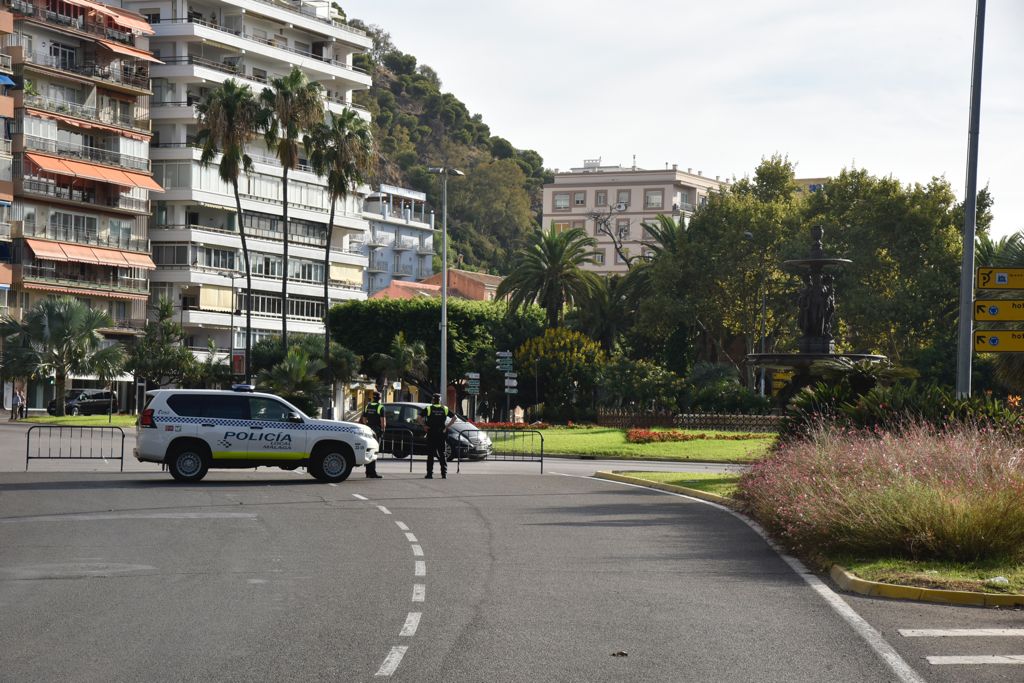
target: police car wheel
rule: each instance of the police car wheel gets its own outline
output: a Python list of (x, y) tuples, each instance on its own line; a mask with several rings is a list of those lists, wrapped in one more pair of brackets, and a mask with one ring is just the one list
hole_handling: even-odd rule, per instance
[(192, 445), (184, 445), (177, 448), (169, 456), (165, 464), (175, 480), (185, 482), (195, 482), (201, 480), (207, 473), (208, 467), (205, 455), (200, 449)]
[(349, 453), (343, 452), (342, 448), (335, 446), (319, 449), (312, 457), (309, 470), (312, 475), (319, 480), (332, 483), (336, 483), (346, 480), (351, 473), (354, 466), (354, 457)]

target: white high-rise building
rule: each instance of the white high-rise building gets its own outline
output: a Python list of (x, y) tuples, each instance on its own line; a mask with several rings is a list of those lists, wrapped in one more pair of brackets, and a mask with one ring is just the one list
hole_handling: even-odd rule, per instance
[[(371, 76), (353, 65), (353, 55), (369, 50), (373, 41), (363, 32), (343, 24), (329, 2), (250, 0), (123, 0), (123, 5), (147, 17), (156, 32), (149, 45), (160, 62), (151, 69), (153, 95), (151, 104), (153, 176), (166, 190), (154, 204), (150, 234), (156, 270), (151, 277), (151, 303), (163, 297), (177, 304), (189, 344), (201, 358), (211, 338), (219, 350), (244, 349), (244, 273), (233, 191), (218, 176), (216, 162), (204, 168), (200, 163), (201, 150), (194, 145), (198, 120), (195, 104), (229, 77), (251, 87), (256, 97), (271, 80), (299, 67), (310, 80), (324, 85), (326, 109), (337, 114), (351, 107), (369, 121), (370, 113), (352, 104), (352, 92), (370, 87)], [(288, 328), (291, 333), (323, 333), (323, 280), (328, 277), (331, 302), (365, 298), (364, 277), (368, 257), (360, 248), (368, 227), (361, 210), (362, 197), (353, 195), (337, 206), (328, 273), (323, 264), (330, 202), (322, 180), (304, 161), (289, 173), (289, 272)], [(282, 167), (258, 137), (247, 150), (254, 162), (254, 172), (239, 179), (252, 273), (252, 340), (281, 334), (282, 223)]]

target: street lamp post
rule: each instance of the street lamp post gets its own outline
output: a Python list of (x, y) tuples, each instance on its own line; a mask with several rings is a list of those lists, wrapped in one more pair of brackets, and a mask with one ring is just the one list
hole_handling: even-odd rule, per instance
[(463, 172), (455, 168), (443, 167), (429, 167), (427, 172), (440, 175), (442, 179), (442, 286), (441, 290), (442, 302), (442, 307), (440, 328), (441, 336), (440, 359), (440, 391), (442, 405), (447, 405), (447, 304), (448, 284), (447, 251), (447, 181), (449, 176), (465, 176)]
[(216, 274), (221, 276), (230, 278), (231, 282), (231, 307), (229, 311), (230, 319), (229, 356), (229, 366), (232, 377), (236, 374), (234, 367), (234, 351), (235, 347), (234, 332), (234, 318), (236, 314), (236, 295), (235, 282), (236, 278), (242, 277), (241, 275), (231, 271), (221, 271)]

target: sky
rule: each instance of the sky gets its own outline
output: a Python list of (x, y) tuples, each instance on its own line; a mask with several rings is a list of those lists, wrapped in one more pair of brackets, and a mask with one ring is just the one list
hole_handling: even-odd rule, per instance
[[(541, 153), (548, 168), (567, 170), (597, 157), (605, 163), (657, 169), (673, 164), (723, 178), (750, 176), (761, 159), (778, 152), (796, 163), (797, 177), (826, 177), (845, 168), (862, 168), (877, 176), (893, 176), (904, 183), (927, 183), (933, 176), (945, 176), (961, 200), (966, 186), (969, 108), (976, 0), (860, 0), (856, 2), (792, 0), (637, 0), (626, 2), (562, 0), (501, 2), (489, 0), (350, 0), (341, 4), (349, 16), (386, 29), (397, 48), (437, 70), (444, 87), (489, 125), (492, 134)], [(1024, 1), (989, 0), (986, 11), (978, 183), (989, 186), (995, 200), (992, 234), (998, 237), (1024, 229)]]

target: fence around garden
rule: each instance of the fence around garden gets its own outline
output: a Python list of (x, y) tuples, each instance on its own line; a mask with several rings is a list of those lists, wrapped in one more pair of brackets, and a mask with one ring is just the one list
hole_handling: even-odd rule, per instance
[(777, 432), (781, 423), (782, 417), (777, 415), (765, 415), (714, 413), (694, 413), (686, 414), (650, 413), (613, 409), (598, 410), (596, 422), (599, 426), (620, 428), (624, 429), (662, 427), (684, 429), (697, 429), (752, 432)]
[(124, 467), (124, 450), (125, 434), (122, 428), (111, 426), (34, 425), (29, 428), (26, 435), (26, 472), (31, 460), (115, 460), (120, 462), (120, 472)]

